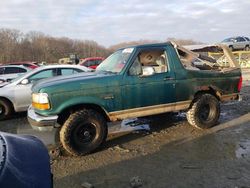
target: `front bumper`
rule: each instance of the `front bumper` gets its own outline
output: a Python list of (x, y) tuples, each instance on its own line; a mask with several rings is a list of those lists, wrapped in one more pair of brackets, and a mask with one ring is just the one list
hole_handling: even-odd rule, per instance
[(51, 116), (42, 116), (36, 113), (35, 113), (34, 109), (30, 106), (28, 110), (28, 120), (32, 128), (39, 131), (52, 131), (55, 126), (57, 122), (58, 117), (57, 115)]

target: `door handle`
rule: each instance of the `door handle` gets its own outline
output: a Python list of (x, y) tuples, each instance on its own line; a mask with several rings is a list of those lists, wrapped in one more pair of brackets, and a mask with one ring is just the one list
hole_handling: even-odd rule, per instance
[(172, 77), (165, 77), (164, 80), (174, 80), (174, 78)]

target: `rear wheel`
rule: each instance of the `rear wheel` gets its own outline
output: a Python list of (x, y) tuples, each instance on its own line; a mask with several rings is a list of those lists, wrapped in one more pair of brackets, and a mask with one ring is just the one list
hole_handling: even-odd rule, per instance
[(12, 105), (8, 101), (4, 99), (0, 99), (0, 120), (3, 120), (9, 117), (13, 111)]
[(249, 46), (246, 46), (245, 49), (245, 51), (249, 51), (250, 47), (249, 49)]
[(229, 46), (229, 48), (232, 52), (234, 50), (233, 46)]
[(69, 153), (76, 156), (88, 154), (88, 153), (92, 152), (102, 144), (105, 140), (107, 136), (107, 127), (106, 122), (103, 116), (97, 112), (93, 110), (90, 110), (84, 109), (71, 114), (62, 127), (60, 133), (60, 140), (64, 149)]
[(190, 124), (195, 127), (201, 129), (206, 129), (211, 127), (215, 125), (218, 121), (220, 114), (220, 105), (218, 99), (214, 96), (210, 94), (203, 94), (195, 99), (191, 107), (187, 113), (187, 119)]

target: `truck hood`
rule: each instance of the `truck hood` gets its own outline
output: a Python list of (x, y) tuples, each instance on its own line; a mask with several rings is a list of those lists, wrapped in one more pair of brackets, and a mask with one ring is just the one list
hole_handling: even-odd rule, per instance
[(100, 78), (108, 77), (116, 74), (108, 73), (100, 73), (92, 72), (88, 72), (86, 73), (80, 73), (72, 75), (66, 76), (59, 76), (42, 80), (39, 81), (32, 86), (32, 91), (37, 92), (41, 89), (39, 88), (44, 88), (53, 86), (62, 85), (62, 84), (66, 86), (67, 84), (74, 83), (79, 82), (77, 83), (83, 84), (86, 82), (94, 80), (100, 80)]

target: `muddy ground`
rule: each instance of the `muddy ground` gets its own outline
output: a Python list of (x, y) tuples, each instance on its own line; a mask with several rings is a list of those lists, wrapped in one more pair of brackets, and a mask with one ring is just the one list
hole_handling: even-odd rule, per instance
[[(184, 113), (164, 114), (131, 121), (124, 126), (121, 126), (121, 121), (114, 125), (110, 131), (109, 139), (104, 146), (94, 153), (87, 156), (81, 157), (60, 156), (53, 159), (51, 165), (54, 176), (54, 185), (56, 188), (81, 187), (82, 183), (87, 182), (98, 188), (103, 188), (130, 187), (130, 182), (132, 178), (141, 180), (142, 187), (159, 187), (198, 188), (202, 187), (207, 188), (250, 188), (250, 97), (250, 71), (244, 71), (244, 85), (242, 90), (243, 100), (240, 102), (227, 103), (222, 105), (220, 121), (219, 125), (211, 129), (204, 131), (198, 130), (190, 126), (187, 122)], [(42, 133), (34, 132), (29, 126), (27, 122), (25, 113), (17, 114), (12, 119), (0, 122), (0, 130), (13, 133), (22, 134), (32, 134), (37, 136), (42, 139), (49, 148), (54, 148), (54, 133)], [(121, 130), (141, 129), (127, 132), (121, 132)]]

